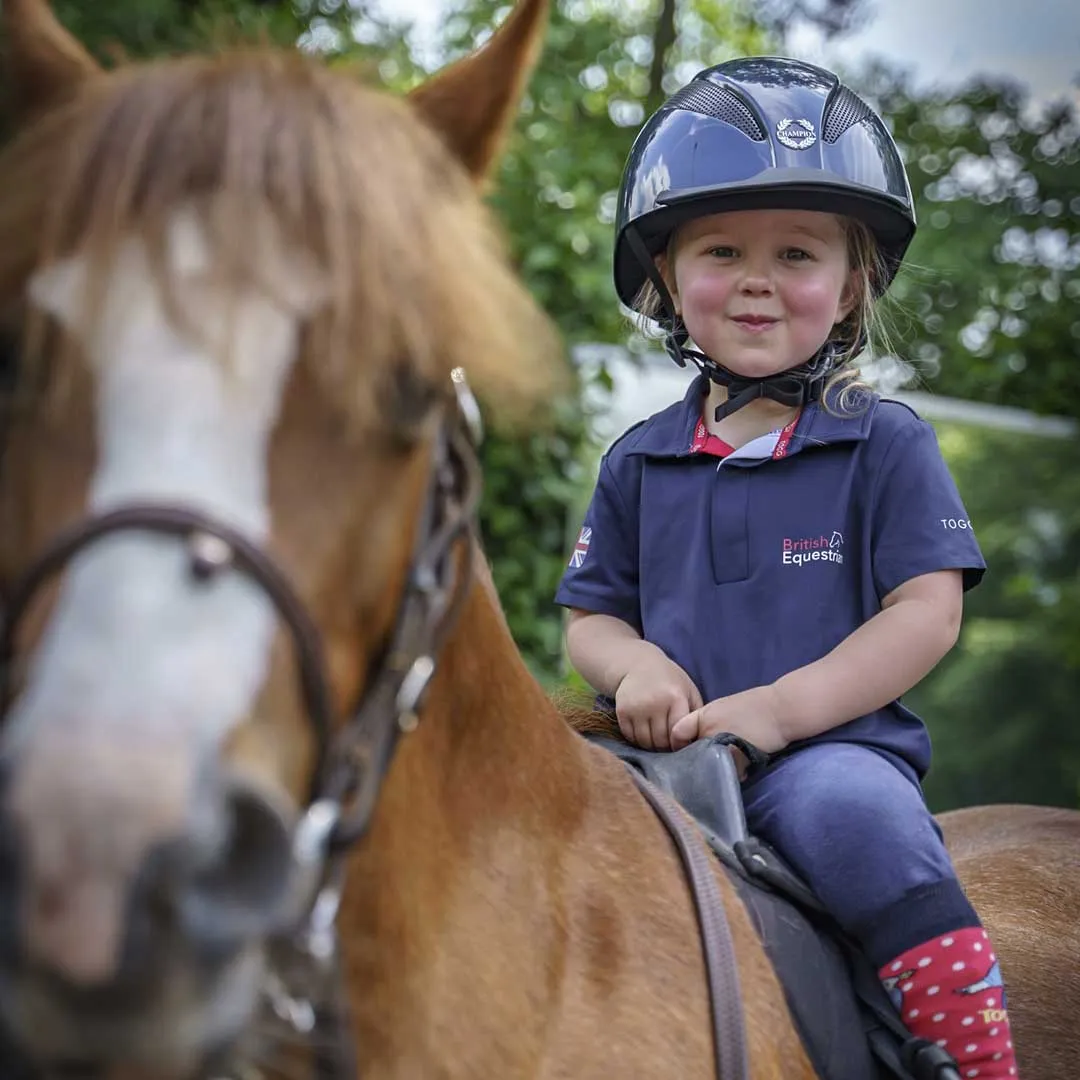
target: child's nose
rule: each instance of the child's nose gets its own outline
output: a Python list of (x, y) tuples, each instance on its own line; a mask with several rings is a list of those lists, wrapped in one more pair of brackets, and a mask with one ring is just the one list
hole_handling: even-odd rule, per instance
[(772, 279), (768, 272), (763, 268), (748, 265), (740, 282), (740, 289), (744, 294), (753, 295), (766, 294), (771, 292), (773, 287)]

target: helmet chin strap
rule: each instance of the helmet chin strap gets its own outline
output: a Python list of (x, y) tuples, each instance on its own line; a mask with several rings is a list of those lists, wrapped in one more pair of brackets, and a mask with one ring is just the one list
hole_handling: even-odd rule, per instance
[(747, 378), (732, 372), (698, 350), (686, 347), (689, 338), (664, 280), (636, 229), (629, 228), (624, 235), (658, 295), (668, 317), (664, 343), (667, 353), (678, 366), (685, 367), (688, 359), (714, 383), (727, 389), (727, 399), (714, 410), (716, 422), (758, 398), (766, 398), (790, 407), (798, 407), (821, 398), (827, 376), (846, 349), (842, 343), (829, 341), (808, 361), (785, 371), (761, 378)]
[(679, 366), (685, 367), (688, 359), (714, 383), (727, 389), (727, 399), (716, 407), (714, 417), (717, 421), (759, 398), (766, 398), (791, 408), (800, 407), (821, 398), (827, 377), (844, 349), (840, 343), (828, 341), (811, 360), (785, 371), (761, 378), (747, 378), (732, 372), (701, 352), (685, 347), (688, 336), (682, 327), (667, 331), (665, 339), (666, 351)]

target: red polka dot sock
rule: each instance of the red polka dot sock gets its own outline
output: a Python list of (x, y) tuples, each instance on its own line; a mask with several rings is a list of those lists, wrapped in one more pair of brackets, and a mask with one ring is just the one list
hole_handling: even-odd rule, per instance
[(961, 1077), (988, 1080), (1017, 1077), (1017, 1071), (1000, 968), (986, 931), (979, 927), (966, 927), (938, 937), (909, 950), (882, 967), (878, 973), (911, 1034), (942, 1046), (957, 1060)]

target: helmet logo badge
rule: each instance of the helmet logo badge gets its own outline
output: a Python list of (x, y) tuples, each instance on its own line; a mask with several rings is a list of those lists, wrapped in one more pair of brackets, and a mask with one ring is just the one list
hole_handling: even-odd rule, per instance
[(776, 131), (778, 140), (786, 147), (797, 150), (807, 149), (817, 141), (817, 136), (813, 124), (805, 118), (798, 119), (784, 118), (778, 122)]

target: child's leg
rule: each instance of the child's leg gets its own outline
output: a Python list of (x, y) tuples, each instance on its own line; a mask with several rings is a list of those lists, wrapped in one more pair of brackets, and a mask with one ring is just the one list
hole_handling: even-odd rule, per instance
[(798, 751), (743, 788), (749, 828), (772, 845), (802, 874), (841, 925), (861, 943), (890, 993), (906, 1026), (916, 1035), (944, 1046), (959, 1064), (961, 1076), (989, 1080), (1017, 1076), (1003, 985), (991, 943), (959, 884), (937, 826), (926, 807), (919, 786), (881, 755), (852, 744), (821, 744)]

